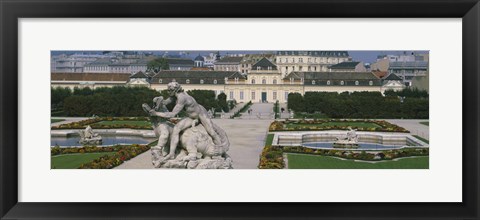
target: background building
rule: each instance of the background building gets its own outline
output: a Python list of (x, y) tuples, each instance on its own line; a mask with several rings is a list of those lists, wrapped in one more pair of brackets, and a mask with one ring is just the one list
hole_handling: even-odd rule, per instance
[(347, 51), (278, 51), (276, 54), (276, 63), (283, 77), (290, 73), (295, 71), (304, 72), (327, 72), (329, 66), (343, 62), (351, 60)]

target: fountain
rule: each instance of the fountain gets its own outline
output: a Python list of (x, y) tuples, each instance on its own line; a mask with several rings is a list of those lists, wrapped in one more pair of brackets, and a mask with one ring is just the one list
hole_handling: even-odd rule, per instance
[(357, 148), (359, 147), (358, 142), (358, 136), (356, 133), (356, 131), (349, 127), (349, 131), (347, 131), (347, 133), (345, 137), (337, 137), (335, 142), (333, 144), (333, 148)]

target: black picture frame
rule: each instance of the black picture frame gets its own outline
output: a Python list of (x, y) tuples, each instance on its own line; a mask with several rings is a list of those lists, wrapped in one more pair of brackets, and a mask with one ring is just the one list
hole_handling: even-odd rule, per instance
[[(0, 125), (0, 167), (1, 184), (0, 199), (0, 215), (2, 219), (115, 219), (255, 219), (415, 219), (479, 219), (479, 152), (478, 148), (479, 124), (479, 42), (480, 38), (479, 33), (480, 6), (477, 0), (301, 0), (297, 1), (277, 0), (195, 0), (145, 0), (141, 1), (129, 0), (108, 1), (80, 0), (0, 0), (1, 29), (0, 50), (1, 54)], [(462, 68), (463, 134), (463, 202), (459, 203), (30, 203), (18, 202), (18, 86), (18, 18), (83, 18), (97, 18), (172, 17), (205, 17), (220, 18), (227, 17), (292, 18), (296, 17), (309, 18), (317, 17), (346, 18), (462, 18), (463, 58)]]

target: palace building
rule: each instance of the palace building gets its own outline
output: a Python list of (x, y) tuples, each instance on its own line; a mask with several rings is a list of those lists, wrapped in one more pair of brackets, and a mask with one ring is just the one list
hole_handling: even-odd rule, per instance
[(251, 66), (248, 76), (238, 71), (176, 70), (166, 70), (155, 74), (140, 72), (133, 74), (79, 73), (51, 73), (52, 87), (89, 87), (93, 88), (119, 86), (143, 86), (158, 90), (165, 90), (169, 82), (178, 81), (186, 91), (193, 90), (213, 90), (216, 94), (225, 93), (228, 99), (240, 102), (276, 102), (285, 103), (288, 99), (288, 93), (303, 93), (313, 91), (338, 92), (372, 91), (381, 92), (390, 89), (398, 90), (405, 88), (401, 83), (402, 79), (393, 74), (381, 79), (371, 72), (335, 71), (292, 71), (287, 74), (283, 73), (280, 68), (267, 58), (263, 58)]

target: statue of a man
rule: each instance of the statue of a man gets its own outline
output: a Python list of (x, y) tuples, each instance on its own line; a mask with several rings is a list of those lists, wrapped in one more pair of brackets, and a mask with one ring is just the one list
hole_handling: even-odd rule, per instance
[(167, 85), (167, 89), (170, 97), (162, 102), (165, 106), (166, 105), (172, 102), (174, 97), (176, 100), (176, 104), (174, 108), (171, 112), (156, 112), (154, 109), (150, 110), (150, 116), (157, 116), (165, 118), (171, 118), (176, 116), (180, 111), (184, 109), (188, 117), (181, 120), (175, 125), (171, 134), (170, 135), (170, 145), (169, 154), (163, 160), (173, 159), (175, 156), (175, 151), (177, 146), (179, 142), (179, 136), (182, 131), (192, 126), (192, 120), (196, 123), (200, 122), (204, 127), (207, 132), (212, 138), (215, 145), (221, 145), (221, 139), (214, 129), (211, 119), (208, 117), (208, 113), (205, 108), (197, 103), (195, 99), (186, 93), (177, 82), (172, 82)]
[(92, 128), (91, 129), (90, 125), (88, 125), (85, 130), (84, 133), (85, 140), (86, 139), (90, 139), (94, 137), (95, 135)]

